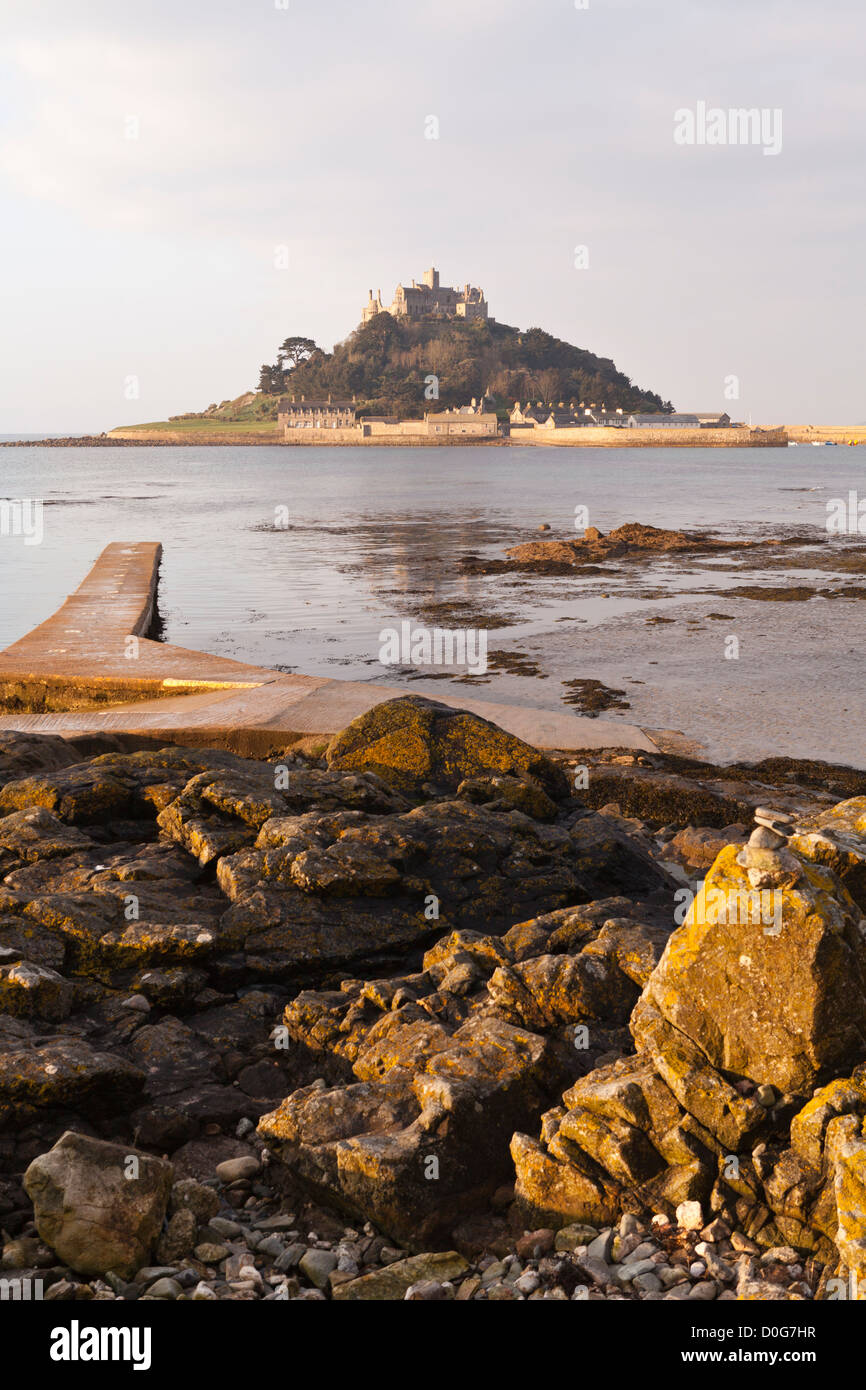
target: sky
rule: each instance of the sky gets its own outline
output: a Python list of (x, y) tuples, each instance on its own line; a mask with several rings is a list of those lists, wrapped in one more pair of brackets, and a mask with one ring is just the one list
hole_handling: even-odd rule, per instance
[[(259, 368), (289, 334), (309, 335), (328, 351), (355, 328), (370, 287), (385, 298), (435, 264), (444, 284), (481, 285), (495, 319), (523, 328), (537, 326), (602, 356), (682, 410), (722, 410), (759, 424), (866, 422), (863, 337), (866, 12), (862, 0), (389, 0), (150, 0), (143, 6), (108, 0), (0, 0), (0, 433), (97, 431), (203, 408), (256, 386)], [(707, 111), (764, 111), (766, 135), (740, 144), (725, 115), (710, 144), (677, 140)]]

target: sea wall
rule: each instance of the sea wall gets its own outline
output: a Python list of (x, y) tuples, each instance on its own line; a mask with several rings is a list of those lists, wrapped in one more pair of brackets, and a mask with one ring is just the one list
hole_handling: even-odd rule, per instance
[(618, 447), (786, 447), (788, 436), (784, 427), (769, 429), (728, 428), (724, 429), (699, 429), (640, 427), (635, 428), (601, 427), (511, 429), (510, 444), (528, 445)]
[(786, 427), (789, 440), (797, 443), (830, 442), (841, 444), (859, 443), (866, 446), (866, 425), (832, 426), (792, 425)]

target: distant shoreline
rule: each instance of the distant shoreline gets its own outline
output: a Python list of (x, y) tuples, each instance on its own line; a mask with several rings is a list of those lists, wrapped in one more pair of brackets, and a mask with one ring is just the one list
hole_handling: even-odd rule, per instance
[(375, 448), (505, 447), (698, 448), (777, 448), (792, 445), (829, 444), (866, 446), (866, 426), (835, 426), (787, 425), (767, 428), (687, 429), (591, 427), (549, 430), (540, 428), (515, 431), (508, 435), (428, 438), (414, 436), (346, 439), (287, 439), (283, 437), (224, 430), (216, 438), (206, 427), (200, 431), (121, 430), (117, 433), (0, 441), (0, 448), (186, 447)]

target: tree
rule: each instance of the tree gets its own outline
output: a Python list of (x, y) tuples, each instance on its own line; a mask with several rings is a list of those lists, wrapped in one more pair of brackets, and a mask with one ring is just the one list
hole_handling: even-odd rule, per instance
[(311, 338), (299, 336), (290, 336), (280, 345), (277, 355), (277, 364), (284, 370), (293, 371), (300, 363), (308, 358), (318, 350), (315, 341)]

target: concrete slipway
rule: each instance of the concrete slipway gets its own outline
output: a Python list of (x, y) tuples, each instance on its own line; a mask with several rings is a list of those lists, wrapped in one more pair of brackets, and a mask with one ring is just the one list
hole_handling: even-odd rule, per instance
[[(53, 712), (0, 714), (0, 729), (70, 736), (101, 732), (138, 737), (148, 741), (224, 746), (252, 756), (279, 749), (300, 738), (328, 737), (377, 704), (407, 694), (406, 689), (362, 682), (284, 674), (146, 638), (154, 616), (162, 546), (158, 543), (113, 543), (105, 548), (82, 583), (53, 616), (0, 653), (0, 687), (8, 710), (17, 699), (30, 704), (46, 695)], [(436, 693), (439, 702), (472, 711), (538, 747), (571, 750), (613, 747), (655, 752), (655, 743), (638, 726)]]

